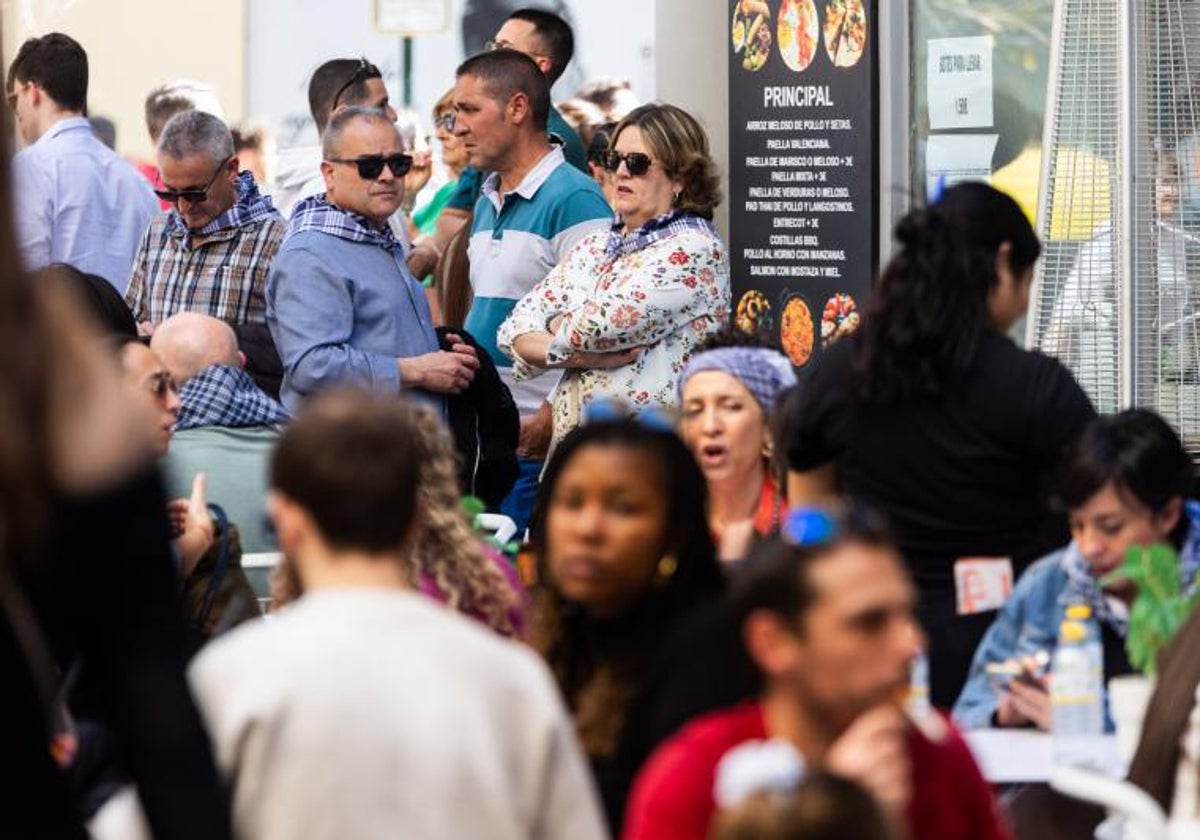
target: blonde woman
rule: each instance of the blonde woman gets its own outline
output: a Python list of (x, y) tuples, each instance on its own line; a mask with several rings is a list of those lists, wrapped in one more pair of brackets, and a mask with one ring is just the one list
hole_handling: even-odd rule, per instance
[[(516, 572), (504, 557), (486, 546), (473, 529), (460, 503), (458, 479), (458, 461), (449, 432), (434, 408), (413, 402), (419, 459), (418, 496), (421, 519), (421, 533), (411, 553), (405, 558), (407, 575), (413, 588), (459, 612), (474, 618), (504, 636), (519, 637), (523, 634), (526, 597)], [(293, 566), (285, 558), (272, 575), (273, 607), (277, 608), (298, 598), (301, 588)]]

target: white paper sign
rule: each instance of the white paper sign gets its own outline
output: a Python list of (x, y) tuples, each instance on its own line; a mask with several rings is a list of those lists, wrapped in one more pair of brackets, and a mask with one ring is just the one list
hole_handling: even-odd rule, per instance
[(993, 126), (993, 39), (990, 35), (977, 37), (934, 39), (928, 41), (927, 83), (930, 130), (973, 128), (989, 128)]
[(1011, 558), (961, 558), (954, 564), (957, 610), (958, 615), (969, 615), (998, 609), (1003, 606), (1011, 592), (1013, 581), (1013, 574)]
[(975, 134), (971, 135), (933, 135), (926, 139), (926, 166), (927, 182), (926, 195), (931, 200), (936, 199), (942, 190), (957, 183), (974, 180), (987, 181), (992, 173), (992, 161), (999, 135), (995, 134)]
[(426, 34), (444, 31), (451, 25), (451, 10), (449, 0), (375, 0), (375, 28), (381, 32), (399, 34)]

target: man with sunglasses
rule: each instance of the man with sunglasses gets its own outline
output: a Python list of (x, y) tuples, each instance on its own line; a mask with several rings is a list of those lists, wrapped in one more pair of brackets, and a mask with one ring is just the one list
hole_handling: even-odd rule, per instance
[(783, 524), (782, 537), (759, 545), (734, 583), (730, 600), (745, 651), (762, 676), (763, 688), (757, 700), (698, 717), (663, 744), (642, 768), (628, 802), (624, 840), (704, 840), (716, 810), (714, 788), (721, 759), (740, 744), (770, 740), (792, 747), (803, 766), (826, 770), (856, 781), (880, 802), (900, 836), (946, 840), (997, 840), (1007, 836), (992, 796), (964, 740), (941, 713), (906, 707), (911, 662), (922, 650), (922, 635), (914, 613), (916, 595), (901, 559), (885, 529), (870, 513), (854, 507), (840, 515), (812, 508), (794, 510)]
[[(365, 106), (382, 110), (394, 124), (400, 118), (392, 105), (380, 69), (366, 58), (329, 60), (318, 67), (309, 81), (308, 94), (310, 109), (320, 139), (324, 134), (331, 118), (340, 109), (352, 106)], [(297, 203), (326, 189), (321, 167), (322, 155), (319, 146), (306, 145), (284, 150), (280, 153), (274, 198), (285, 216), (290, 217)], [(429, 243), (414, 249), (409, 230), (408, 215), (402, 205), (388, 221), (406, 253), (410, 269), (416, 277), (424, 277), (436, 262), (438, 254)], [(431, 174), (432, 161), (415, 161), (404, 178), (406, 193), (412, 200)], [(411, 141), (405, 144), (404, 152), (413, 154), (415, 130)]]
[(441, 351), (423, 288), (407, 268), (403, 249), (387, 223), (405, 196), (403, 178), (412, 164), (388, 111), (352, 105), (335, 113), (324, 133), (322, 170), (327, 192), (302, 200), (294, 209), (283, 246), (272, 265), (267, 287), (268, 321), (284, 365), (282, 396), (286, 408), (293, 413), (306, 396), (338, 383), (353, 384), (383, 394), (406, 393), (445, 408), (444, 394), (460, 393), (472, 382), (479, 362), (472, 347), (449, 335), (446, 351)]
[(52, 33), (25, 41), (8, 69), (7, 98), (15, 117), (18, 132), (27, 147), (12, 158), (12, 170), (17, 244), (26, 270), (36, 270), (53, 263), (67, 263), (84, 272), (102, 276), (120, 292), (125, 292), (138, 240), (158, 208), (148, 185), (131, 165), (97, 139), (86, 117), (88, 74), (87, 54), (77, 42), (62, 33)]
[(254, 327), (266, 331), (265, 285), (270, 264), (282, 242), (286, 225), (268, 197), (260, 194), (251, 171), (240, 171), (230, 130), (219, 118), (203, 111), (189, 110), (171, 117), (161, 133), (156, 151), (162, 186), (154, 192), (173, 209), (151, 221), (139, 246), (126, 299), (143, 335), (151, 335), (156, 326), (179, 312), (195, 312), (215, 317), (235, 327)]

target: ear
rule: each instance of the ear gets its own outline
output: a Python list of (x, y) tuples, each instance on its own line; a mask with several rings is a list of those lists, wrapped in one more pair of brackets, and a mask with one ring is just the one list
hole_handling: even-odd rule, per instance
[(1006, 241), (1000, 244), (996, 252), (995, 265), (995, 274), (1002, 285), (1006, 283), (1012, 283), (1016, 279), (1013, 274), (1012, 263), (1012, 244)]
[(330, 163), (326, 161), (321, 161), (320, 170), (325, 183), (327, 192), (332, 191), (334, 166)]
[(240, 350), (237, 353), (239, 365), (238, 366), (243, 369), (245, 368), (247, 363), (247, 359), (245, 353)]
[(240, 160), (236, 155), (228, 162), (227, 171), (231, 178), (231, 181), (237, 182), (236, 181), (240, 172)]
[(517, 92), (509, 99), (505, 109), (507, 118), (509, 122), (515, 125), (519, 125), (525, 122), (530, 116), (531, 111), (529, 101), (525, 93)]
[(278, 544), (281, 551), (295, 559), (299, 550), (308, 542), (311, 528), (311, 519), (301, 507), (281, 492), (277, 490), (269, 490), (266, 499), (266, 509), (275, 529)]
[(1181, 497), (1176, 496), (1171, 498), (1155, 516), (1158, 525), (1164, 534), (1168, 534), (1175, 529), (1183, 515), (1183, 501)]
[(552, 67), (552, 62), (550, 58), (543, 56), (535, 56), (534, 60), (543, 74), (547, 76), (547, 80), (549, 83), (549, 74)]
[(780, 676), (794, 671), (800, 657), (800, 643), (794, 631), (785, 626), (779, 615), (767, 610), (755, 610), (744, 620), (742, 627), (743, 642), (750, 658), (764, 675), (769, 678)]

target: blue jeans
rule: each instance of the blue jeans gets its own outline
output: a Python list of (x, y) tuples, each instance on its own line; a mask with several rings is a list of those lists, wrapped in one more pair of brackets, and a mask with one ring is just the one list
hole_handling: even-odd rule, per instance
[(519, 472), (518, 477), (512, 488), (500, 505), (500, 513), (512, 519), (517, 527), (517, 540), (523, 540), (530, 521), (536, 497), (543, 461), (523, 458), (518, 458)]

